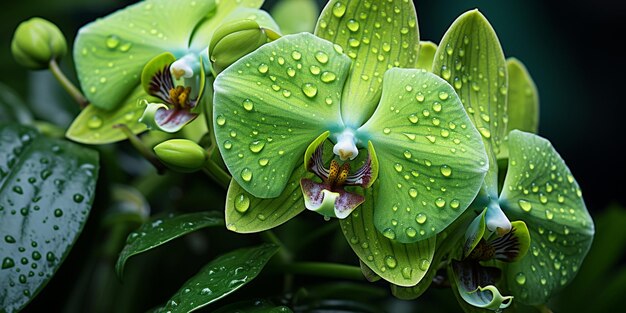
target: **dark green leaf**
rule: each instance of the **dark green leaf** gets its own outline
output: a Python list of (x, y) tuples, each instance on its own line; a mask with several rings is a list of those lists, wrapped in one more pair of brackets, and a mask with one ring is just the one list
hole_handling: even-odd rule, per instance
[(135, 231), (129, 234), (126, 245), (123, 249), (118, 258), (116, 265), (116, 270), (119, 277), (123, 276), (124, 267), (127, 260), (132, 256), (154, 248), (172, 240), (197, 230), (208, 227), (220, 226), (224, 225), (224, 219), (214, 212), (197, 212), (199, 213), (180, 214), (182, 215), (169, 214), (164, 217), (158, 217), (144, 224)]
[(54, 274), (64, 260), (81, 231), (89, 213), (93, 199), (99, 168), (98, 155), (95, 151), (64, 141), (45, 138), (30, 128), (6, 124), (0, 126), (0, 254), (2, 264), (0, 271), (0, 307), (9, 312), (18, 311), (25, 305), (41, 290)]
[(28, 110), (25, 103), (21, 100), (15, 92), (8, 87), (2, 83), (0, 83), (0, 122), (13, 122), (22, 124), (26, 124), (32, 122), (32, 115)]
[(256, 277), (260, 272), (268, 261), (279, 250), (276, 245), (266, 244), (258, 247), (238, 249), (221, 256), (207, 264), (200, 272), (183, 284), (177, 293), (173, 295), (162, 310), (162, 312), (190, 312), (214, 302), (235, 291)]
[(247, 301), (239, 302), (227, 305), (216, 310), (212, 313), (271, 313), (290, 312), (294, 312), (286, 306), (277, 306), (271, 302), (267, 300), (255, 300), (253, 301)]

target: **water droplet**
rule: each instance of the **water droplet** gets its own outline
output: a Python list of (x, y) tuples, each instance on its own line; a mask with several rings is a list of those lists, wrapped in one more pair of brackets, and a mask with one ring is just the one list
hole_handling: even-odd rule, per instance
[(449, 94), (447, 92), (443, 91), (441, 92), (439, 92), (439, 99), (443, 100), (447, 100), (449, 98)]
[(62, 210), (57, 208), (57, 209), (54, 210), (54, 216), (57, 217), (61, 217), (63, 215), (63, 211)]
[[(252, 111), (254, 107), (254, 103), (249, 99), (245, 99), (242, 104), (243, 108), (247, 111)], [(220, 125), (224, 125), (222, 124), (221, 124)], [(217, 123), (219, 124), (219, 122)]]
[(212, 292), (213, 291), (209, 288), (203, 288), (200, 293), (202, 295), (210, 295)]
[(269, 163), (269, 159), (265, 158), (260, 158), (258, 161), (259, 165), (261, 166), (265, 166)]
[(216, 121), (218, 126), (222, 126), (225, 125), (226, 121), (226, 119), (223, 115), (219, 115), (216, 117)]
[(407, 159), (411, 159), (412, 155), (410, 151), (406, 150), (403, 153), (404, 157)]
[(334, 16), (338, 18), (340, 18), (345, 14), (346, 10), (346, 6), (340, 2), (337, 2), (334, 6), (332, 10)]
[(254, 153), (258, 153), (262, 151), (266, 143), (264, 140), (255, 140), (250, 143), (249, 146), (250, 151)]
[(5, 257), (2, 263), (2, 269), (6, 269), (11, 268), (15, 266), (14, 260), (13, 259), (9, 257)]
[(418, 116), (414, 114), (410, 114), (408, 118), (409, 120), (412, 124), (416, 124), (419, 120)]
[(440, 197), (435, 200), (435, 205), (439, 208), (443, 208), (445, 206), (446, 202), (443, 198)]
[(259, 214), (258, 213), (257, 218), (262, 221), (266, 220), (266, 216), (263, 214)]
[(394, 168), (397, 172), (401, 172), (403, 170), (403, 166), (401, 164), (397, 163), (394, 164)]
[(323, 72), (321, 75), (320, 80), (321, 78), (322, 82), (327, 83), (333, 82), (336, 78), (336, 75), (332, 72)]
[(414, 188), (410, 188), (408, 192), (410, 196), (410, 197), (415, 198), (417, 197), (418, 193), (416, 189)]
[(227, 141), (224, 141), (223, 145), (226, 150), (230, 150), (232, 147), (232, 142), (229, 140), (225, 140)]
[(269, 66), (267, 64), (263, 63), (261, 63), (258, 67), (258, 71), (263, 74), (267, 73), (269, 69)]
[(234, 206), (237, 211), (241, 213), (245, 213), (248, 209), (250, 206), (250, 201), (249, 197), (242, 193), (237, 196), (236, 197), (234, 201)]
[(424, 136), (432, 143), (435, 143), (436, 141), (436, 137), (431, 135), (426, 135), (428, 136)]
[(520, 272), (516, 274), (515, 278), (516, 282), (520, 285), (524, 285), (526, 282), (526, 276), (521, 272)]
[(317, 87), (314, 85), (310, 83), (305, 83), (301, 88), (303, 92), (307, 97), (312, 98), (316, 96), (318, 91)]
[(389, 128), (384, 128), (383, 131), (384, 134), (389, 134), (391, 131), (391, 129)]
[(353, 19), (350, 19), (346, 24), (348, 29), (352, 32), (356, 32), (358, 31), (360, 26), (359, 22)]
[(554, 217), (554, 216), (553, 212), (547, 209), (545, 212), (545, 215), (548, 220), (552, 220)]
[(250, 182), (252, 180), (253, 174), (251, 170), (249, 168), (245, 167), (241, 172), (240, 174), (242, 179), (246, 182)]
[(52, 252), (48, 252), (46, 255), (46, 260), (49, 262), (54, 262), (56, 259), (56, 257), (54, 253)]
[(423, 271), (427, 271), (429, 269), (430, 265), (430, 261), (426, 259), (421, 259), (419, 264), (419, 268)]
[(442, 109), (442, 107), (440, 103), (439, 102), (435, 102), (432, 107), (433, 111), (438, 112), (440, 112)]
[(125, 43), (119, 46), (119, 51), (124, 52), (126, 52), (130, 50), (132, 46), (132, 43), (128, 42), (129, 43)]
[(386, 238), (394, 240), (396, 238), (396, 234), (395, 231), (390, 228), (386, 228), (382, 233)]
[(421, 213), (418, 213), (415, 219), (418, 224), (424, 224), (427, 220), (427, 216), (425, 214)]
[(490, 130), (484, 127), (479, 127), (478, 129), (481, 134), (483, 137), (488, 139), (492, 137), (491, 136)]
[(388, 267), (392, 269), (396, 267), (397, 265), (397, 260), (392, 256), (389, 255), (385, 257), (385, 263)]
[(35, 260), (36, 261), (41, 259), (41, 255), (38, 251), (34, 251), (33, 253), (32, 251), (32, 256), (33, 260)]
[(417, 96), (416, 94), (416, 100), (419, 102), (423, 102), (425, 98), (425, 97), (421, 92), (418, 92)]
[(407, 227), (405, 231), (407, 236), (411, 238), (415, 237), (417, 234), (417, 232), (415, 228), (411, 227)]
[(518, 204), (521, 209), (526, 212), (530, 212), (530, 211), (532, 208), (532, 204), (526, 200), (520, 199), (519, 201), (518, 199)]
[(95, 115), (92, 115), (87, 122), (87, 126), (92, 129), (96, 129), (101, 127), (103, 123), (103, 121), (99, 116)]
[(120, 38), (114, 35), (109, 35), (106, 40), (106, 44), (107, 48), (112, 49), (113, 49), (117, 48), (120, 42)]
[(321, 63), (324, 64), (326, 64), (327, 63), (329, 59), (328, 55), (324, 52), (322, 51), (318, 51), (315, 55), (316, 60)]
[(451, 176), (452, 172), (452, 170), (449, 166), (445, 165), (442, 165), (440, 169), (442, 175), (446, 177), (447, 177)]
[(81, 203), (84, 199), (84, 196), (82, 194), (78, 194), (78, 193), (73, 195), (73, 201), (77, 203)]
[(14, 243), (16, 242), (15, 238), (9, 235), (6, 235), (5, 238), (5, 242), (10, 243)]

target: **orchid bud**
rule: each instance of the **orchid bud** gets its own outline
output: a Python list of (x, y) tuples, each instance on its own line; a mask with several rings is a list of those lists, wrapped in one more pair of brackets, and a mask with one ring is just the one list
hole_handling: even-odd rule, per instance
[(172, 169), (181, 172), (193, 172), (202, 168), (206, 160), (206, 152), (204, 149), (194, 142), (186, 139), (173, 139), (162, 142), (153, 148), (158, 158), (166, 165)]
[(215, 71), (217, 74), (242, 57), (255, 50), (267, 42), (268, 37), (264, 29), (255, 21), (247, 19), (243, 19), (230, 22), (222, 25), (216, 30), (211, 40), (209, 48), (209, 55)]
[(50, 22), (41, 18), (35, 17), (23, 22), (17, 28), (12, 39), (11, 48), (15, 60), (20, 64), (30, 69), (36, 70), (48, 68), (50, 60), (59, 59), (65, 55), (67, 51), (67, 44), (64, 36), (57, 26)]

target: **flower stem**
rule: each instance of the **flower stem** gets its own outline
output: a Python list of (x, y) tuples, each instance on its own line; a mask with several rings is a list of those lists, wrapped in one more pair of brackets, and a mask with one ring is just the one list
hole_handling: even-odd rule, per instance
[(339, 278), (357, 280), (365, 280), (360, 268), (356, 266), (335, 263), (315, 262), (295, 262), (297, 263), (285, 264), (283, 268), (285, 272), (289, 273), (322, 277)]
[(118, 124), (113, 126), (113, 127), (121, 130), (127, 137), (135, 149), (148, 161), (156, 168), (158, 174), (163, 174), (166, 169), (165, 165), (161, 162), (152, 150), (146, 146), (144, 144), (139, 138), (139, 137), (132, 132), (125, 124)]
[(229, 185), (231, 180), (231, 176), (212, 160), (209, 155), (203, 169), (207, 175), (208, 175), (216, 182), (225, 190), (228, 190)]
[(79, 105), (82, 110), (89, 104), (89, 102), (76, 86), (69, 80), (61, 70), (58, 64), (55, 59), (51, 59), (49, 63), (49, 68), (52, 73), (57, 80), (66, 91)]

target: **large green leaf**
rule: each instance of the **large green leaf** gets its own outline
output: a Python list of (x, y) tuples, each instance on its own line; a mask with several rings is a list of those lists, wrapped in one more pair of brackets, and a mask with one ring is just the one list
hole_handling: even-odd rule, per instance
[(282, 224), (299, 214), (305, 209), (303, 196), (300, 188), (300, 178), (312, 178), (313, 175), (307, 172), (302, 164), (296, 167), (287, 184), (285, 189), (279, 197), (267, 199), (258, 198), (245, 191), (235, 180), (231, 180), (227, 195), (225, 215), (227, 228), (232, 231), (240, 233), (247, 233), (258, 232), (273, 228)]
[(244, 248), (230, 252), (215, 259), (206, 265), (200, 272), (183, 284), (183, 285), (170, 299), (161, 311), (174, 313), (179, 312), (190, 312), (214, 302), (222, 298), (235, 291), (256, 277), (260, 272), (272, 256), (278, 251), (278, 247), (274, 245), (266, 244), (261, 246), (252, 248)]
[(501, 143), (506, 134), (507, 94), (507, 71), (503, 52), (495, 32), (485, 17), (477, 9), (462, 14), (451, 26), (444, 36), (438, 48), (432, 71), (453, 85), (474, 124), (482, 136), (489, 159), (490, 169), (485, 180), (486, 194), (496, 200), (498, 191), (497, 180), (497, 167), (495, 155), (499, 152)]
[(295, 165), (300, 164), (307, 146), (319, 135), (330, 128), (338, 128), (341, 124), (339, 109), (341, 93), (350, 65), (349, 58), (336, 50), (331, 43), (306, 33), (289, 35), (267, 44), (230, 66), (216, 78), (214, 104), (214, 129), (219, 148), (226, 164), (233, 177), (242, 188), (256, 197), (267, 198), (279, 196), (287, 184)]
[(451, 86), (439, 77), (424, 70), (394, 68), (386, 71), (381, 102), (370, 120), (358, 130), (360, 136), (370, 138), (377, 152), (379, 163), (380, 196), (376, 199), (375, 224), (387, 237), (406, 243), (430, 238), (445, 228), (465, 210), (477, 194), (487, 169), (487, 159), (480, 136), (472, 124)]
[(81, 86), (93, 106), (105, 110), (111, 110), (125, 103), (126, 98), (140, 82), (140, 75), (144, 65), (155, 56), (166, 51), (174, 53), (176, 57), (181, 57), (187, 53), (192, 34), (197, 24), (216, 8), (215, 0), (206, 1), (186, 0), (173, 1), (167, 0), (146, 0), (130, 6), (82, 27), (77, 36), (74, 46), (74, 57)]
[(403, 244), (390, 239), (384, 236), (374, 228), (374, 206), (380, 191), (376, 182), (372, 187), (365, 190), (366, 201), (347, 218), (340, 220), (343, 233), (353, 250), (361, 260), (365, 264), (380, 277), (396, 285), (403, 286), (412, 286), (417, 284), (424, 276), (430, 266), (435, 249), (435, 237), (409, 244)]
[(0, 122), (14, 122), (24, 124), (31, 123), (33, 119), (32, 115), (27, 108), (25, 103), (20, 99), (16, 93), (3, 83), (0, 83)]
[(580, 188), (565, 163), (547, 140), (533, 134), (514, 130), (509, 135), (509, 146), (510, 150), (508, 171), (500, 199), (501, 204), (510, 218), (526, 221), (531, 237), (530, 251), (520, 261), (507, 265), (504, 277), (511, 292), (522, 302), (528, 304), (541, 304), (546, 302), (554, 292), (560, 289), (573, 279), (591, 244), (594, 232), (594, 225), (583, 200)]
[(319, 12), (317, 1), (313, 0), (281, 0), (271, 9), (271, 14), (274, 18), (276, 22), (280, 27), (283, 34), (293, 34), (301, 32), (311, 32), (314, 30)]
[(96, 152), (65, 141), (49, 139), (40, 135), (33, 130), (22, 126), (2, 124), (0, 129), (0, 198), (0, 257), (2, 264), (0, 270), (0, 311), (13, 312), (18, 311), (40, 292), (61, 265), (82, 230), (90, 210), (94, 195), (99, 165)]
[(119, 129), (113, 127), (119, 124), (126, 124), (132, 132), (136, 134), (140, 133), (146, 130), (145, 124), (137, 122), (144, 112), (147, 103), (139, 100), (145, 99), (155, 99), (145, 94), (142, 88), (138, 85), (125, 101), (123, 105), (113, 110), (106, 110), (100, 109), (92, 105), (87, 106), (73, 121), (66, 133), (66, 137), (74, 141), (87, 144), (105, 144), (127, 139), (127, 136)]
[[(506, 134), (515, 129), (527, 132), (537, 133), (539, 122), (539, 101), (538, 92), (533, 80), (526, 68), (520, 61), (514, 58), (509, 58), (506, 61), (508, 75), (509, 79), (507, 105), (508, 122), (507, 127)], [(497, 156), (498, 159), (504, 159), (508, 158), (508, 146), (505, 135), (505, 142), (502, 143), (500, 150)]]
[(349, 57), (354, 60), (341, 102), (342, 117), (347, 126), (357, 128), (365, 122), (374, 111), (381, 96), (381, 89), (383, 76), (388, 69), (394, 67), (401, 67), (412, 68), (416, 66), (419, 44), (419, 34), (416, 14), (413, 1), (405, 1), (397, 0), (372, 2), (356, 0), (330, 0), (320, 15), (315, 31), (316, 35), (341, 46)]
[(224, 222), (223, 218), (215, 212), (198, 212), (178, 215), (171, 213), (165, 216), (156, 217), (140, 226), (138, 229), (129, 234), (126, 244), (119, 256), (116, 265), (116, 270), (119, 277), (123, 276), (124, 267), (128, 258), (138, 254), (157, 247), (177, 238), (200, 229), (208, 227), (223, 226)]

